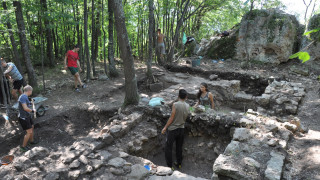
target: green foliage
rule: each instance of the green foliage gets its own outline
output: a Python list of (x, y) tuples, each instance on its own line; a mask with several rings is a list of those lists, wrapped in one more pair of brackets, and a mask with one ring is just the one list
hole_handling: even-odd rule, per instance
[(308, 52), (300, 52), (296, 53), (290, 56), (289, 59), (293, 59), (298, 57), (301, 61), (302, 59), (302, 63), (304, 63), (310, 59), (310, 54), (309, 56)]

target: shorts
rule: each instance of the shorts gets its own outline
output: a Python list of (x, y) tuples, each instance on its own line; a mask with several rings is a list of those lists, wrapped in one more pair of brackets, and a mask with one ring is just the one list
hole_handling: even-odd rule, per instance
[(79, 71), (77, 67), (68, 67), (68, 68), (70, 71), (72, 75), (74, 75)]
[(158, 43), (159, 52), (162, 54), (166, 54), (165, 51), (165, 44), (163, 43)]
[(15, 80), (13, 83), (13, 89), (18, 90), (22, 87), (24, 83), (24, 79), (20, 79), (22, 80)]
[(26, 130), (31, 129), (34, 124), (32, 118), (30, 117), (23, 119), (19, 117), (19, 122), (21, 125), (23, 130)]

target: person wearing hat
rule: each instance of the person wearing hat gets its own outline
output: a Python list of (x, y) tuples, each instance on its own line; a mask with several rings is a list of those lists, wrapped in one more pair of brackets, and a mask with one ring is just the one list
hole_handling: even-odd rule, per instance
[(20, 96), (23, 93), (21, 89), (24, 83), (24, 81), (23, 77), (17, 68), (14, 63), (10, 62), (7, 63), (2, 57), (1, 59), (1, 64), (4, 69), (4, 75), (8, 77), (10, 81), (13, 81), (13, 88), (11, 92), (13, 97), (13, 99), (17, 100), (18, 98), (17, 92), (19, 92)]

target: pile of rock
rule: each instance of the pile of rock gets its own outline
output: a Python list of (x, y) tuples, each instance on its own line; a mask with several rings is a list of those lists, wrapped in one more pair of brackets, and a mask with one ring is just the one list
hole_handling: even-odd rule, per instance
[(291, 127), (296, 126), (293, 121), (285, 123), (277, 121), (279, 118), (276, 119), (259, 115), (259, 113), (249, 110), (245, 116), (240, 121), (242, 128), (236, 128), (234, 132), (232, 141), (225, 150), (216, 160), (213, 166), (214, 173), (211, 179), (217, 179), (220, 177), (227, 177), (235, 179), (257, 179), (280, 180), (282, 175), (283, 168), (286, 155), (287, 144), (293, 132), (297, 131)]

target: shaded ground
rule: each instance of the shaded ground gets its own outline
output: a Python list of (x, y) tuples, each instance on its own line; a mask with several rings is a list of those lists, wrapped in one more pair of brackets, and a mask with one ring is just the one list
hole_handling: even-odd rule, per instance
[[(50, 107), (45, 116), (35, 119), (36, 123), (42, 122), (36, 131), (36, 137), (39, 139), (42, 146), (52, 149), (59, 148), (72, 144), (75, 138), (79, 138), (86, 135), (89, 131), (100, 129), (107, 123), (108, 115), (112, 115), (122, 104), (124, 97), (124, 79), (122, 75), (118, 78), (107, 81), (101, 81), (95, 80), (88, 83), (89, 87), (80, 93), (73, 92), (73, 79), (69, 73), (65, 74), (61, 72), (51, 77), (47, 77), (47, 86), (49, 90), (44, 96), (49, 98), (44, 104)], [(306, 135), (298, 136), (296, 135), (290, 142), (288, 150), (289, 154), (286, 170), (291, 175), (292, 179), (320, 179), (320, 117), (319, 83), (316, 76), (320, 74), (315, 67), (311, 68), (311, 75), (307, 77), (291, 72), (289, 67), (296, 66), (303, 66), (297, 61), (292, 61), (275, 67), (258, 64), (252, 64), (252, 66), (245, 70), (240, 68), (240, 62), (229, 60), (218, 63), (213, 63), (210, 59), (206, 59), (200, 68), (204, 70), (211, 70), (225, 72), (236, 72), (262, 76), (267, 78), (271, 76), (279, 77), (279, 79), (303, 83), (307, 89), (307, 93), (299, 109), (298, 116), (301, 120), (302, 124), (309, 127), (310, 131)], [(18, 152), (18, 147), (22, 139), (21, 131), (18, 126), (9, 130), (4, 125), (2, 120), (0, 124), (1, 131), (0, 142), (5, 142), (0, 144), (0, 155), (10, 154), (7, 152)], [(212, 171), (212, 166), (208, 167), (204, 167), (192, 158), (186, 158), (181, 172), (187, 172), (192, 175), (210, 178), (210, 174), (205, 174)], [(165, 165), (163, 152), (153, 157), (149, 158), (159, 165)], [(186, 138), (186, 147), (199, 144), (199, 139)], [(141, 65), (137, 66), (142, 67), (137, 70), (138, 80), (143, 81), (145, 67)], [(93, 117), (95, 112), (103, 113), (100, 117)], [(185, 63), (185, 59), (181, 59), (181, 65), (191, 66)], [(144, 89), (140, 89), (141, 92), (151, 93)]]

